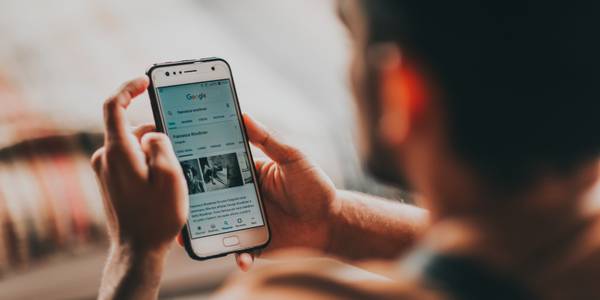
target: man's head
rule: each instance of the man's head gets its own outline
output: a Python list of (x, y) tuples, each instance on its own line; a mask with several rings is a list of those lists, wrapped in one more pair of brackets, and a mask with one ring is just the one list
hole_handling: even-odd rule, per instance
[(600, 78), (600, 44), (597, 40), (600, 24), (600, 6), (591, 1), (567, 4), (548, 1), (414, 1), (392, 0), (339, 0), (340, 14), (349, 29), (353, 42), (352, 82), (367, 144), (365, 151), (369, 167), (376, 175), (396, 183), (408, 183), (421, 190), (436, 176), (433, 171), (438, 163), (452, 161), (458, 172), (470, 173), (483, 184), (501, 191), (520, 191), (545, 173), (565, 174), (597, 159), (600, 154), (600, 90), (597, 83)]
[(193, 180), (196, 175), (196, 170), (191, 166), (187, 164), (182, 164), (184, 174), (188, 182), (194, 181)]

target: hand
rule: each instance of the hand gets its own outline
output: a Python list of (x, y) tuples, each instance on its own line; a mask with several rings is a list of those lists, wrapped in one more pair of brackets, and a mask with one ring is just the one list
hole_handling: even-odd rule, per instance
[(127, 131), (127, 121), (125, 117), (125, 111), (132, 99), (145, 91), (148, 85), (148, 77), (144, 77), (128, 82), (122, 86), (118, 92), (104, 103), (105, 137), (105, 145), (93, 154), (91, 161), (102, 189), (109, 234), (113, 249), (125, 248), (127, 251), (142, 255), (153, 254), (164, 254), (186, 222), (188, 210), (187, 187), (180, 166), (167, 136), (161, 133), (154, 132), (154, 125), (140, 126), (132, 132)]
[[(295, 148), (280, 141), (266, 130), (263, 126), (245, 114), (244, 121), (250, 142), (260, 148), (272, 160), (255, 162), (259, 184), (265, 207), (272, 236), (268, 250), (289, 247), (302, 247), (325, 251), (330, 240), (331, 221), (339, 209), (340, 203), (336, 199), (336, 190), (332, 182), (322, 170), (307, 159), (305, 155)], [(246, 253), (237, 256), (237, 263), (242, 270), (248, 270), (253, 261), (253, 254)]]

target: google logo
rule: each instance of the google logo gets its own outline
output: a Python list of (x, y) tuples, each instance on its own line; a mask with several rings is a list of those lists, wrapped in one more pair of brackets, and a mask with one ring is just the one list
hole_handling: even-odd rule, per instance
[(206, 98), (206, 94), (205, 93), (193, 94), (189, 94), (189, 92), (186, 96), (186, 99), (189, 100), (201, 100)]

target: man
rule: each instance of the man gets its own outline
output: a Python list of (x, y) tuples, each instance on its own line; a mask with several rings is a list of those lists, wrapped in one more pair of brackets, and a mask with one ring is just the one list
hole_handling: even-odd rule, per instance
[[(225, 299), (488, 299), (600, 299), (600, 259), (599, 174), (600, 141), (598, 137), (600, 104), (597, 86), (599, 9), (595, 2), (555, 4), (544, 1), (447, 1), (339, 0), (340, 14), (350, 33), (353, 50), (351, 77), (363, 138), (362, 149), (368, 169), (382, 180), (418, 191), (418, 203), (429, 211), (356, 193), (336, 190), (325, 174), (294, 147), (284, 144), (248, 116), (244, 118), (250, 141), (263, 150), (272, 160), (256, 162), (274, 239), (269, 249), (300, 246), (343, 259), (351, 264), (368, 259), (381, 259), (383, 263), (365, 265), (382, 276), (346, 276), (356, 269), (333, 259), (303, 259), (256, 268), (226, 284), (216, 296)], [(131, 81), (105, 103), (106, 143), (91, 159), (105, 192), (112, 246), (100, 290), (100, 298), (156, 298), (165, 254), (187, 218), (185, 183), (167, 137), (144, 125), (130, 134), (125, 128), (124, 110), (132, 99), (146, 89), (147, 78)], [(248, 269), (253, 262), (250, 253), (237, 257), (241, 269)], [(140, 206), (153, 217), (136, 215)]]
[(198, 170), (190, 163), (181, 163), (183, 171), (187, 184), (188, 191), (189, 195), (204, 192), (204, 189), (199, 176)]

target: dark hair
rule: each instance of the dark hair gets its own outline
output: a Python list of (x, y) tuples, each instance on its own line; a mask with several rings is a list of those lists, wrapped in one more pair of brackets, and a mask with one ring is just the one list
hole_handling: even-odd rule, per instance
[(399, 45), (407, 56), (417, 59), (426, 66), (442, 89), (444, 99), (439, 99), (447, 114), (449, 137), (460, 156), (484, 174), (507, 185), (521, 185), (541, 170), (552, 169), (562, 172), (597, 158), (600, 154), (600, 28), (600, 9), (597, 1), (564, 2), (515, 0), (487, 1), (361, 0), (369, 26), (369, 43), (393, 42)]
[(192, 176), (196, 177), (197, 175), (198, 177), (198, 171), (190, 164), (186, 163), (181, 163), (182, 167), (182, 168), (185, 174), (188, 170), (191, 170), (192, 172)]

